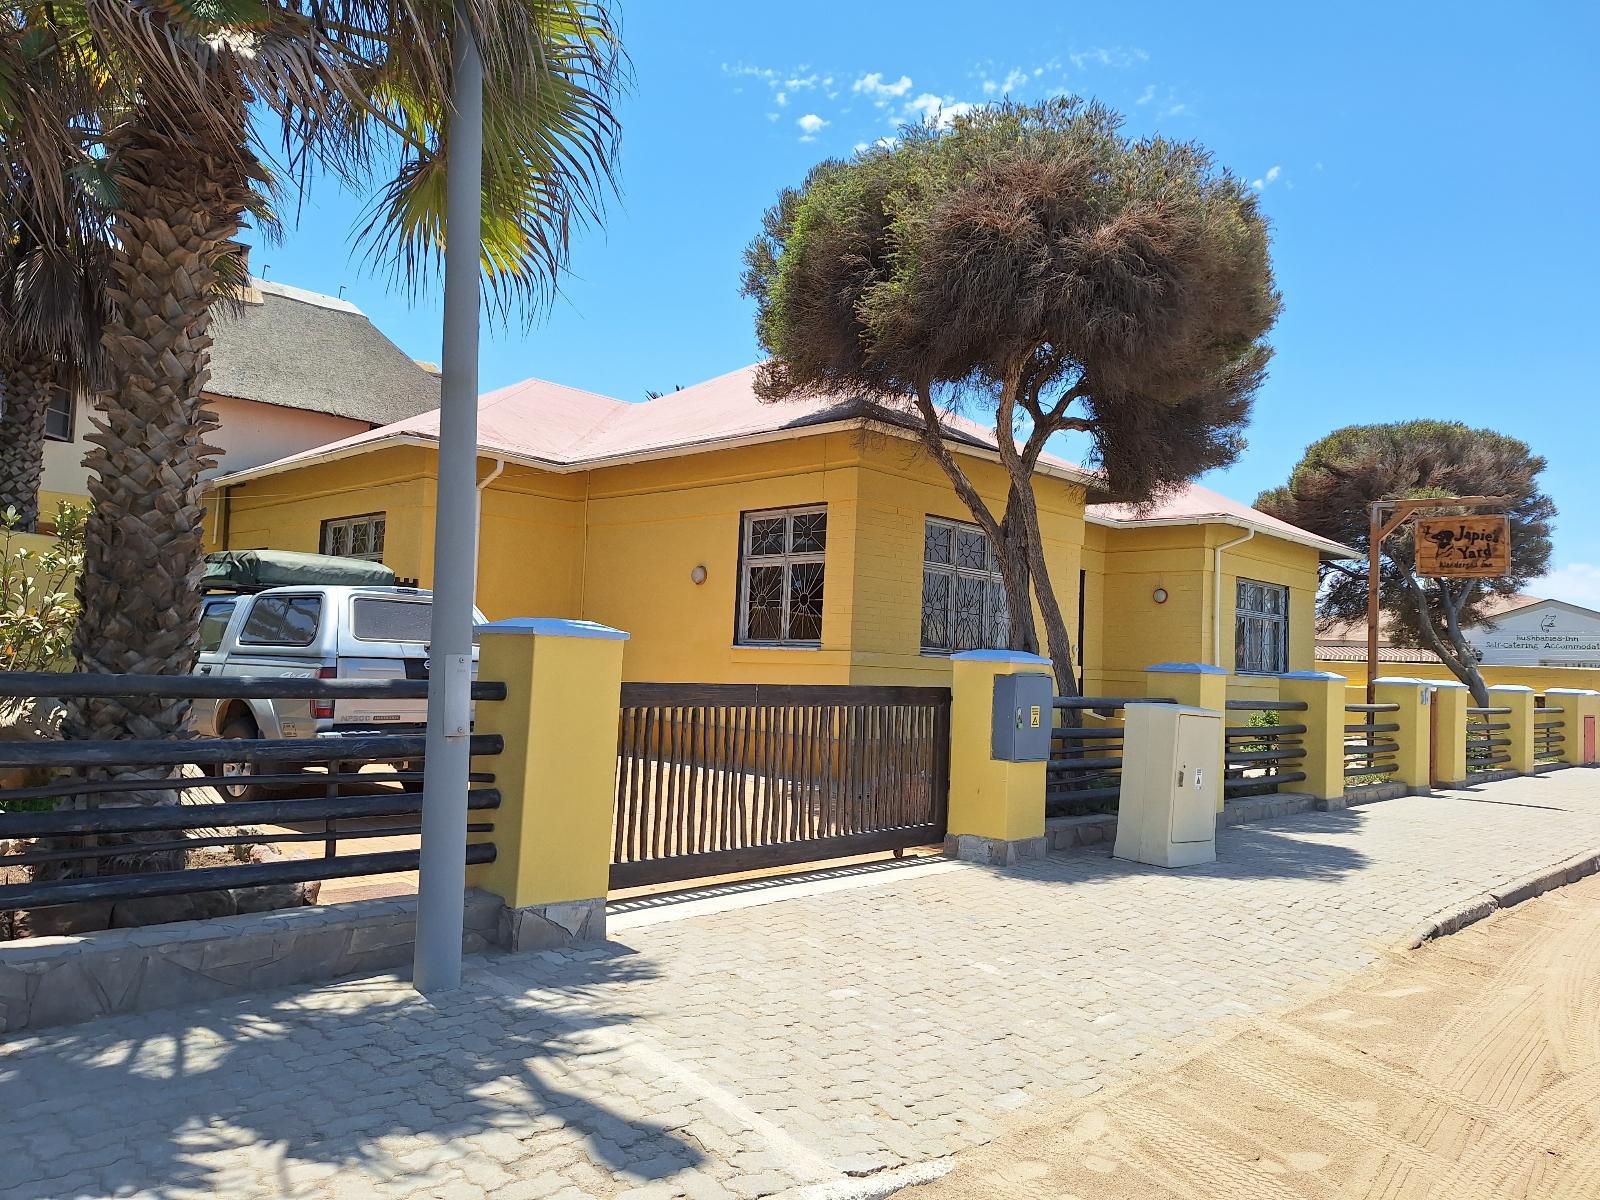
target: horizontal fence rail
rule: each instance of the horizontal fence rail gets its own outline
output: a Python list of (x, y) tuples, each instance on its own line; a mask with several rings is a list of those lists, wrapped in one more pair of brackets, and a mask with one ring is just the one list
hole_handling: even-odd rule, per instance
[(1467, 766), (1469, 773), (1495, 770), (1510, 762), (1512, 757), (1509, 751), (1512, 742), (1508, 735), (1511, 725), (1510, 721), (1495, 719), (1509, 716), (1512, 710), (1508, 707), (1468, 707), (1467, 712)]
[[(1053, 712), (1059, 716), (1051, 732), (1051, 753), (1046, 769), (1045, 809), (1047, 816), (1081, 815), (1098, 811), (1114, 811), (1119, 800), (1125, 731), (1119, 715), (1134, 704), (1176, 704), (1176, 699), (1161, 697), (1058, 697), (1052, 701)], [(1061, 721), (1069, 712), (1079, 713), (1080, 724), (1070, 725)]]
[(1296, 767), (1305, 757), (1304, 737), (1308, 728), (1305, 724), (1282, 720), (1282, 713), (1306, 712), (1310, 706), (1303, 701), (1251, 700), (1240, 699), (1225, 701), (1228, 713), (1250, 712), (1249, 723), (1225, 726), (1225, 767), (1223, 789), (1225, 799), (1273, 793), (1285, 785), (1304, 781), (1308, 775)]
[[(172, 698), (222, 699), (427, 699), (429, 683), (427, 679), (331, 679), (260, 676), (179, 675), (0, 672), (0, 698), (113, 698), (136, 695)], [(507, 695), (503, 682), (473, 681), (472, 699), (503, 702)]]
[(614, 889), (664, 883), (942, 842), (947, 803), (950, 692), (944, 688), (666, 684), (638, 683), (622, 685), (611, 882)]
[(1397, 757), (1400, 747), (1393, 737), (1401, 728), (1397, 722), (1385, 719), (1387, 715), (1401, 711), (1398, 703), (1345, 704), (1346, 717), (1353, 717), (1345, 724), (1345, 774), (1347, 787), (1387, 781), (1399, 768)]
[(1544, 697), (1539, 697), (1533, 723), (1534, 739), (1534, 758), (1536, 762), (1559, 762), (1565, 760), (1565, 708), (1558, 706), (1550, 705)]
[[(0, 790), (0, 842), (16, 843), (0, 860), (0, 914), (71, 904), (106, 903), (417, 870), (421, 853), (417, 848), (361, 850), (359, 844), (385, 838), (413, 839), (419, 834), (426, 739), (417, 733), (373, 733), (294, 739), (220, 739), (201, 737), (0, 743), (0, 769), (22, 768), (34, 777), (24, 786)], [(0, 673), (0, 698), (152, 696), (205, 699), (426, 699), (428, 681), (301, 678)], [(492, 773), (479, 769), (469, 775), (468, 809), (482, 817), (501, 804)], [(321, 857), (290, 856), (253, 862), (260, 850), (320, 844)], [(470, 737), (473, 755), (496, 756), (504, 747), (498, 734)], [(505, 697), (503, 683), (475, 681), (472, 698), (491, 702)], [(493, 841), (480, 840), (466, 848), (468, 864), (494, 861)], [(491, 821), (470, 820), (469, 833), (493, 834)], [(209, 861), (196, 864), (191, 856), (208, 852)]]

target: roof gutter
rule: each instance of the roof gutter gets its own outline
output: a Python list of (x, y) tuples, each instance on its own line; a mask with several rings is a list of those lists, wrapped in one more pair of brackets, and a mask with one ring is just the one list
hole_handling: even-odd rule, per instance
[(1243, 536), (1217, 546), (1214, 553), (1213, 655), (1211, 664), (1221, 667), (1222, 641), (1221, 611), (1222, 607), (1222, 564), (1224, 551), (1241, 545), (1253, 539), (1256, 535), (1256, 529), (1252, 527)]
[(478, 576), (481, 572), (482, 562), (479, 552), (481, 545), (481, 532), (483, 497), (485, 491), (504, 471), (507, 464), (503, 457), (495, 457), (493, 470), (477, 484), (475, 492), (474, 525), (474, 581), (473, 602), (476, 607), (478, 584)]
[(1252, 531), (1257, 534), (1317, 549), (1322, 556), (1329, 559), (1360, 559), (1363, 555), (1354, 549), (1304, 531), (1293, 532), (1254, 522), (1230, 513), (1203, 514), (1188, 516), (1139, 519), (1120, 519), (1086, 511), (1085, 518), (1087, 523), (1109, 528), (1134, 529), (1188, 526), (1221, 525)]

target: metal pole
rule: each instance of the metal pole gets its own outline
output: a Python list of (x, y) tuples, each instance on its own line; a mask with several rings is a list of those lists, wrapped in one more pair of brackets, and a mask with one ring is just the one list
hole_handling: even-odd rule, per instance
[(1369, 504), (1369, 564), (1367, 618), (1367, 670), (1366, 703), (1374, 703), (1378, 653), (1380, 610), (1380, 566), (1383, 519), (1383, 507), (1379, 504)]
[(482, 61), (463, 5), (457, 5), (453, 48), (453, 106), (448, 129), (443, 343), (429, 687), (418, 909), (412, 986), (422, 994), (455, 989), (460, 983), (464, 907), (473, 604), (476, 544), (475, 534), (482, 140)]

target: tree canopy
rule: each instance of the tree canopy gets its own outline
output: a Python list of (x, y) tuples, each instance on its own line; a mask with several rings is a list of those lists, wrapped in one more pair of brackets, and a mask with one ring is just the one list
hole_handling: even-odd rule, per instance
[(767, 399), (822, 393), (862, 394), (920, 412), (929, 445), (992, 540), (1003, 532), (939, 443), (937, 409), (965, 409), (990, 421), (1013, 485), (1007, 516), (1018, 506), (1018, 554), (1000, 553), (1013, 613), (1028, 591), (1011, 576), (1031, 568), (1061, 680), (1063, 628), (1054, 620), (1029, 480), (1048, 437), (1067, 430), (1087, 434), (1110, 497), (1142, 503), (1208, 469), (1232, 462), (1243, 448), (1242, 429), (1271, 352), (1263, 340), (1280, 309), (1269, 260), (1269, 233), (1253, 192), (1197, 145), (1158, 137), (1135, 141), (1122, 135), (1120, 117), (1100, 104), (1065, 97), (1038, 105), (1005, 104), (974, 110), (946, 126), (907, 127), (897, 141), (815, 167), (801, 187), (783, 192), (747, 251), (744, 290), (758, 302), (757, 333), (769, 356), (756, 385)]
[[(1436, 419), (1340, 428), (1310, 445), (1284, 485), (1260, 494), (1257, 508), (1310, 531), (1366, 552), (1369, 546), (1368, 505), (1374, 501), (1479, 496), (1506, 496), (1511, 538), (1511, 570), (1503, 577), (1461, 580), (1420, 580), (1415, 574), (1415, 539), (1410, 525), (1398, 529), (1382, 544), (1380, 600), (1393, 640), (1430, 649), (1486, 704), (1482, 680), (1462, 630), (1487, 618), (1492, 598), (1513, 595), (1548, 569), (1555, 504), (1539, 488), (1538, 477), (1547, 463), (1524, 442), (1498, 432)], [(1324, 584), (1319, 597), (1319, 615), (1328, 622), (1364, 620), (1367, 600), (1367, 570), (1348, 564), (1324, 564)], [(1439, 516), (1467, 511), (1442, 507)]]

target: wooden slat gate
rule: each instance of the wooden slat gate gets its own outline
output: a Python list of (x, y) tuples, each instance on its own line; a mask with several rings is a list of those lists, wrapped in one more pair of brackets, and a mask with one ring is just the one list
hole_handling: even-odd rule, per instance
[(663, 883), (938, 843), (944, 838), (947, 811), (950, 693), (945, 688), (856, 686), (633, 684), (622, 685), (611, 887), (618, 888)]

